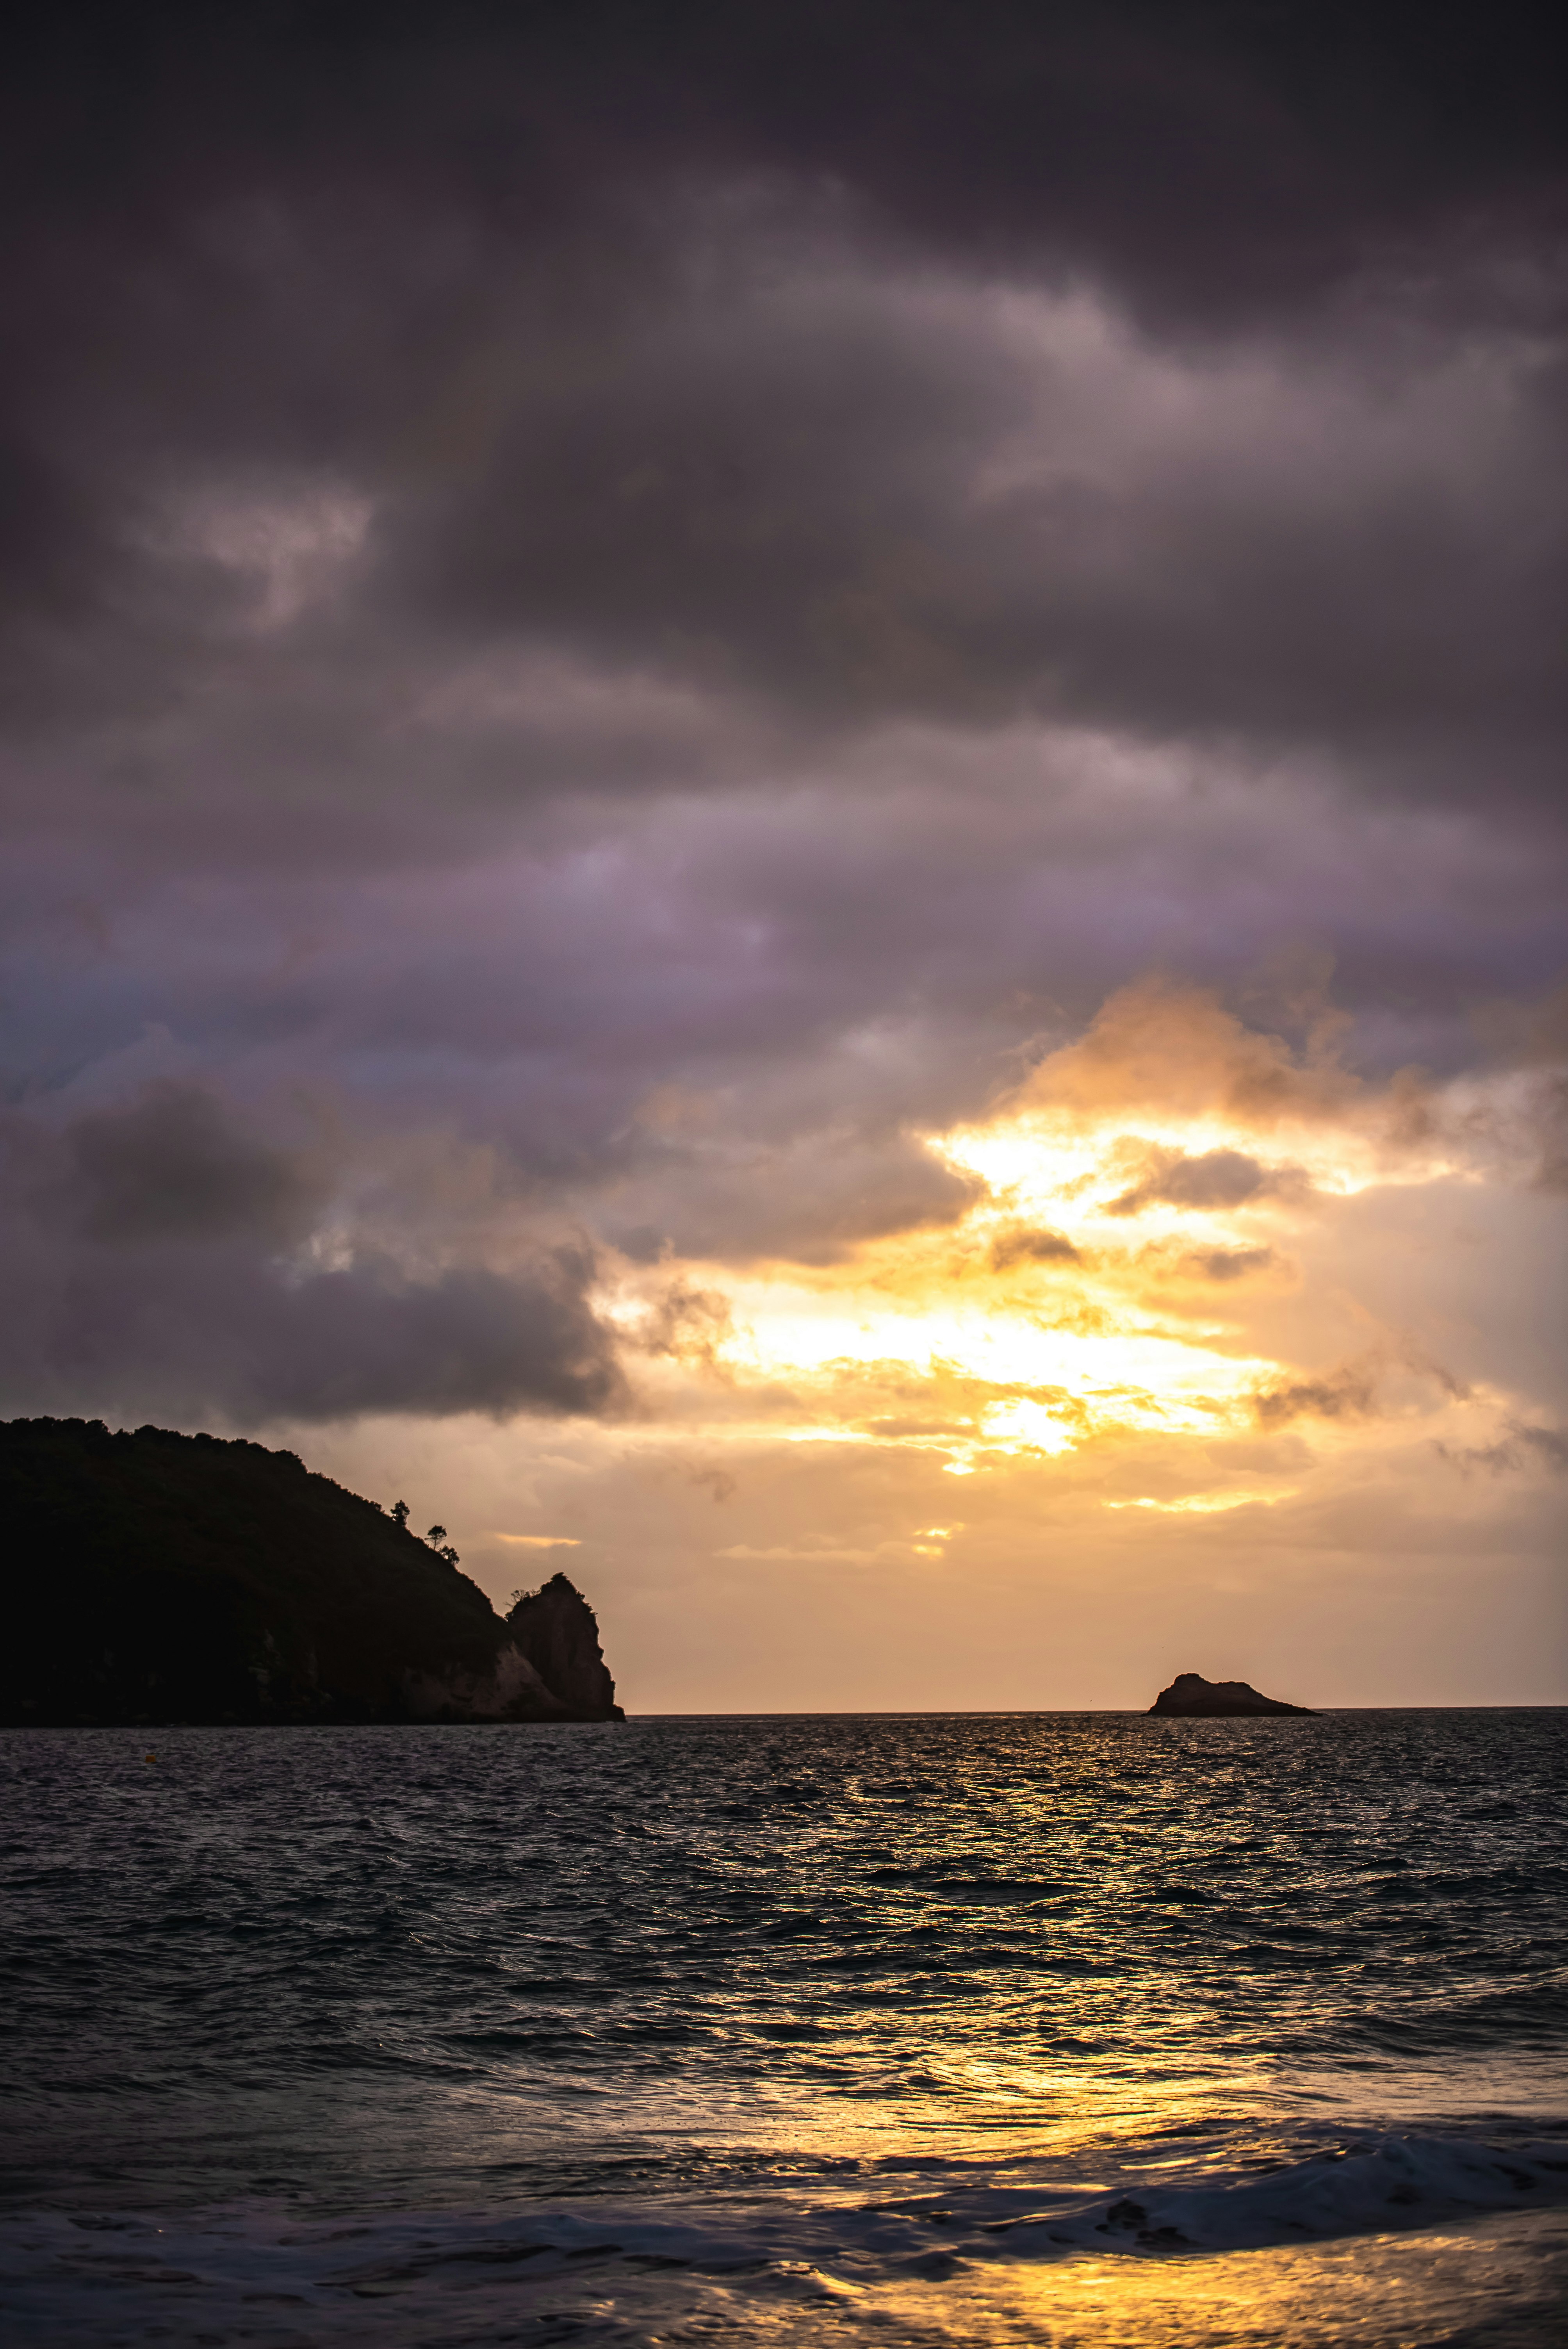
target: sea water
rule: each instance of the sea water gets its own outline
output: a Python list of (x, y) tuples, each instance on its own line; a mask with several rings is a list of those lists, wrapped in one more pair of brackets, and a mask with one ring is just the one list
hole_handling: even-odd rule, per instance
[(5, 2061), (0, 2275), (11, 2340), (56, 2344), (830, 2343), (1123, 2344), (1542, 2344), (1568, 2336), (1568, 1715), (1555, 1711), (1438, 1711), (1191, 1723), (1123, 1714), (643, 1719), (624, 1725), (13, 1732), (1, 1734)]

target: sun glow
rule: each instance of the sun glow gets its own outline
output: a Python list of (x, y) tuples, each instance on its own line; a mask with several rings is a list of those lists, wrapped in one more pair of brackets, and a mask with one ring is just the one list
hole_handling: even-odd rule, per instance
[[(1326, 1385), (1291, 1350), (1296, 1324), (1315, 1334), (1303, 1268), (1329, 1220), (1382, 1182), (1421, 1183), (1454, 1171), (1410, 1116), (1359, 1094), (1326, 1059), (1298, 1066), (1275, 1040), (1256, 1038), (1203, 999), (1153, 991), (1111, 1004), (1085, 1041), (1057, 1055), (995, 1116), (917, 1139), (968, 1191), (955, 1216), (850, 1245), (826, 1262), (688, 1268), (721, 1306), (702, 1334), (702, 1369), (727, 1384), (725, 1422), (732, 1434), (925, 1453), (955, 1476), (1165, 1447), (1153, 1489), (1121, 1486), (1108, 1509), (1199, 1518), (1295, 1497), (1296, 1481), (1260, 1480), (1261, 1458), (1216, 1479), (1210, 1447), (1253, 1444), (1295, 1413), (1298, 1392), (1331, 1445), (1352, 1441), (1367, 1380)], [(1130, 1067), (1145, 1096), (1130, 1100), (1126, 1084)]]
[(930, 1146), (956, 1168), (985, 1179), (996, 1217), (1051, 1210), (1063, 1221), (1091, 1224), (1111, 1213), (1142, 1164), (1166, 1152), (1197, 1163), (1229, 1154), (1255, 1159), (1264, 1180), (1286, 1168), (1300, 1186), (1344, 1197), (1379, 1179), (1378, 1152), (1366, 1137), (1299, 1126), (1272, 1132), (1264, 1148), (1250, 1130), (1217, 1118), (1148, 1118), (1083, 1129), (1074, 1122), (1043, 1112), (1026, 1112), (993, 1125), (964, 1127), (931, 1138)]
[(1140, 1297), (1119, 1247), (1104, 1261), (1026, 1262), (997, 1273), (990, 1241), (1003, 1216), (985, 1199), (953, 1230), (920, 1233), (862, 1247), (851, 1261), (824, 1268), (776, 1268), (741, 1278), (717, 1274), (733, 1329), (717, 1350), (724, 1373), (744, 1390), (772, 1392), (798, 1440), (851, 1440), (945, 1450), (954, 1466), (973, 1467), (983, 1455), (1062, 1456), (1108, 1427), (1211, 1434), (1245, 1411), (1245, 1398), (1272, 1372), (1271, 1361), (1239, 1346), (1233, 1327), (1209, 1315), (1181, 1318)]
[(1293, 1485), (1270, 1490), (1255, 1487), (1194, 1493), (1181, 1497), (1165, 1499), (1148, 1496), (1108, 1500), (1104, 1506), (1112, 1510), (1138, 1509), (1173, 1515), (1215, 1515), (1247, 1506), (1272, 1506), (1296, 1496), (1299, 1487)]

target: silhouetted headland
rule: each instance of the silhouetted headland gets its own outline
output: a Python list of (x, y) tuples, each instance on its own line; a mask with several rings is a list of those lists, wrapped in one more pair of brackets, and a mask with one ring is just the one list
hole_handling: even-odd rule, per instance
[(1153, 1714), (1183, 1717), (1231, 1717), (1280, 1715), (1312, 1715), (1313, 1709), (1265, 1697), (1249, 1684), (1242, 1682), (1212, 1682), (1195, 1672), (1180, 1673), (1170, 1686), (1162, 1690), (1149, 1712)]
[(12, 1725), (603, 1720), (622, 1719), (589, 1603), (561, 1573), (500, 1618), (435, 1526), (424, 1539), (408, 1529), (403, 1503), (389, 1513), (305, 1468), (293, 1453), (148, 1427), (117, 1434), (97, 1421), (36, 1419), (0, 1423), (0, 1508), (6, 1536), (2, 1579), (7, 1636), (0, 1649), (0, 1722)]

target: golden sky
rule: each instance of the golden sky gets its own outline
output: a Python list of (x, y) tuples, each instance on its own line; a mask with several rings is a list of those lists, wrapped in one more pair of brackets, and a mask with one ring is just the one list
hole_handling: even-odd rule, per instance
[[(1545, 1700), (1561, 1687), (1553, 1591), (1561, 1446), (1533, 1394), (1562, 1293), (1543, 1269), (1559, 1204), (1536, 1185), (1530, 1149), (1538, 1122), (1528, 1073), (1442, 1088), (1412, 1072), (1370, 1086), (1340, 1064), (1340, 1024), (1325, 1006), (1295, 1051), (1201, 990), (1154, 979), (1113, 995), (1079, 1040), (1046, 1055), (980, 1119), (918, 1140), (964, 1186), (955, 1212), (799, 1259), (607, 1261), (599, 1303), (635, 1365), (634, 1407), (613, 1426), (420, 1430), (422, 1489), (449, 1522), (467, 1512), (464, 1560), (497, 1595), (562, 1565), (600, 1601), (612, 1661), (644, 1710), (1145, 1703), (1178, 1669), (1241, 1675), (1302, 1702), (1487, 1701), (1506, 1682)], [(370, 1427), (326, 1445), (379, 1489), (381, 1440)], [(701, 1103), (679, 1111), (700, 1134)]]

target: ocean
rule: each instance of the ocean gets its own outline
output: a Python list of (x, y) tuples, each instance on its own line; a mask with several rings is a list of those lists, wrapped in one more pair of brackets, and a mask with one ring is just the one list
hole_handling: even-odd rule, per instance
[(1314, 1718), (1181, 1722), (1129, 1714), (646, 1718), (603, 1725), (16, 1731), (0, 1733), (5, 2064), (0, 2271), (9, 2341), (29, 2344), (1539, 2344), (1568, 2334), (1568, 1713), (1491, 1710), (1336, 1713)]

